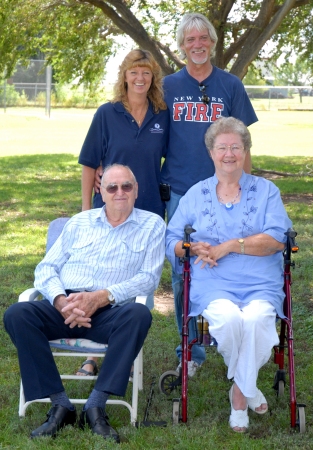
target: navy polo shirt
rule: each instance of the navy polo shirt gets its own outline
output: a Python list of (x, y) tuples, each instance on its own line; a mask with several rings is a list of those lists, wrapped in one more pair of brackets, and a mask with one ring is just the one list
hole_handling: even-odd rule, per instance
[(164, 204), (161, 200), (159, 190), (160, 178), (161, 158), (166, 156), (169, 126), (169, 110), (163, 110), (156, 114), (150, 101), (144, 121), (140, 128), (131, 115), (120, 102), (114, 103), (109, 102), (99, 107), (95, 114), (81, 150), (78, 162), (83, 165), (96, 169), (101, 163), (103, 167), (116, 163), (129, 166), (133, 172), (138, 182), (138, 197), (134, 207), (153, 212), (164, 218)]

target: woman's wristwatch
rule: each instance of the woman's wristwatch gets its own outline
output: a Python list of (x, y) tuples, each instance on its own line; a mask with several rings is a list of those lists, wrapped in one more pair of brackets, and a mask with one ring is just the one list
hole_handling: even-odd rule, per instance
[(244, 243), (244, 239), (238, 239), (238, 241), (240, 245), (241, 254), (245, 254)]

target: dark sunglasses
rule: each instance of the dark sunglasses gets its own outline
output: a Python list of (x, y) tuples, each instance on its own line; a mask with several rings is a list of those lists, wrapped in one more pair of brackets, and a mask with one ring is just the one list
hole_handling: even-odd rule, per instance
[(133, 184), (129, 182), (125, 182), (120, 185), (116, 184), (110, 184), (105, 187), (106, 191), (110, 194), (113, 194), (117, 192), (119, 187), (120, 186), (123, 192), (127, 192), (127, 193), (132, 191), (134, 186)]
[(199, 85), (199, 89), (202, 94), (201, 100), (204, 104), (208, 105), (210, 100), (210, 99), (205, 92), (206, 90), (206, 86), (201, 83)]

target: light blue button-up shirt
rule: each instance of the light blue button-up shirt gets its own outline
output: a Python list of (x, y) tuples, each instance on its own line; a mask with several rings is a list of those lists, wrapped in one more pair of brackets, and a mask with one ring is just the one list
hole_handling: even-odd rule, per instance
[(34, 286), (53, 304), (55, 297), (61, 294), (66, 295), (65, 290), (82, 291), (94, 291), (104, 289), (108, 289), (113, 295), (117, 304), (134, 299), (138, 295), (148, 295), (157, 288), (161, 275), (164, 260), (165, 246), (164, 240), (165, 232), (165, 223), (158, 215), (134, 208), (132, 212), (125, 222), (113, 228), (107, 220), (104, 208), (83, 211), (71, 218), (66, 224), (61, 235), (35, 270), (35, 281)]
[[(166, 236), (166, 255), (177, 273), (179, 270), (178, 259), (173, 252), (177, 242), (183, 239), (185, 225), (189, 224), (197, 231), (191, 234), (191, 241), (204, 241), (209, 243), (213, 246), (235, 238), (244, 238), (260, 233), (265, 233), (282, 243), (286, 242), (285, 232), (292, 224), (286, 212), (281, 199), (279, 190), (273, 183), (265, 179), (243, 173), (239, 181), (241, 189), (241, 197), (240, 202), (233, 205), (233, 209), (227, 210), (224, 205), (219, 202), (216, 193), (216, 186), (218, 182), (216, 175), (200, 182), (193, 186), (180, 201), (179, 205), (169, 224)], [(283, 317), (282, 305), (284, 297), (283, 288), (283, 254), (279, 252), (272, 255), (264, 256), (255, 256), (232, 253), (218, 260), (218, 265), (210, 269), (208, 264), (201, 270), (201, 263), (194, 265), (195, 257), (191, 257), (191, 283), (190, 292), (191, 308), (190, 315), (200, 315), (211, 301), (222, 298), (230, 300), (237, 304), (246, 304), (253, 300), (260, 299), (266, 300), (273, 304), (278, 314)]]

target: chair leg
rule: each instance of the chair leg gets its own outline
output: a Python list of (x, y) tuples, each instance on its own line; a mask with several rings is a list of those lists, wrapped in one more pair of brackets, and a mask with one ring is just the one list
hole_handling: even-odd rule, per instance
[[(135, 425), (137, 419), (138, 409), (138, 404), (139, 390), (143, 390), (143, 349), (141, 349), (137, 357), (134, 362), (133, 384), (132, 389), (132, 399), (130, 404), (122, 400), (108, 400), (108, 404), (122, 405), (127, 407), (130, 412), (130, 420), (132, 425)], [(24, 392), (22, 381), (21, 380), (20, 387), (19, 412), (19, 417), (25, 417), (26, 410), (29, 405), (34, 402), (50, 402), (49, 398), (45, 399), (35, 400), (30, 402), (26, 402)], [(72, 399), (71, 397), (70, 401), (74, 404), (84, 404), (88, 399)], [(77, 379), (77, 375), (61, 375), (61, 379)], [(84, 380), (88, 381), (92, 381), (92, 379), (96, 379), (98, 377), (83, 377)], [(61, 354), (57, 352), (56, 356), (61, 356)]]
[(20, 390), (19, 407), (19, 417), (25, 417), (25, 410), (26, 412), (25, 403), (25, 398), (22, 381), (20, 383)]
[(137, 419), (138, 409), (138, 396), (139, 390), (143, 390), (143, 364), (142, 349), (141, 349), (135, 361), (134, 362), (134, 369), (133, 382), (132, 393), (131, 422), (134, 426)]

